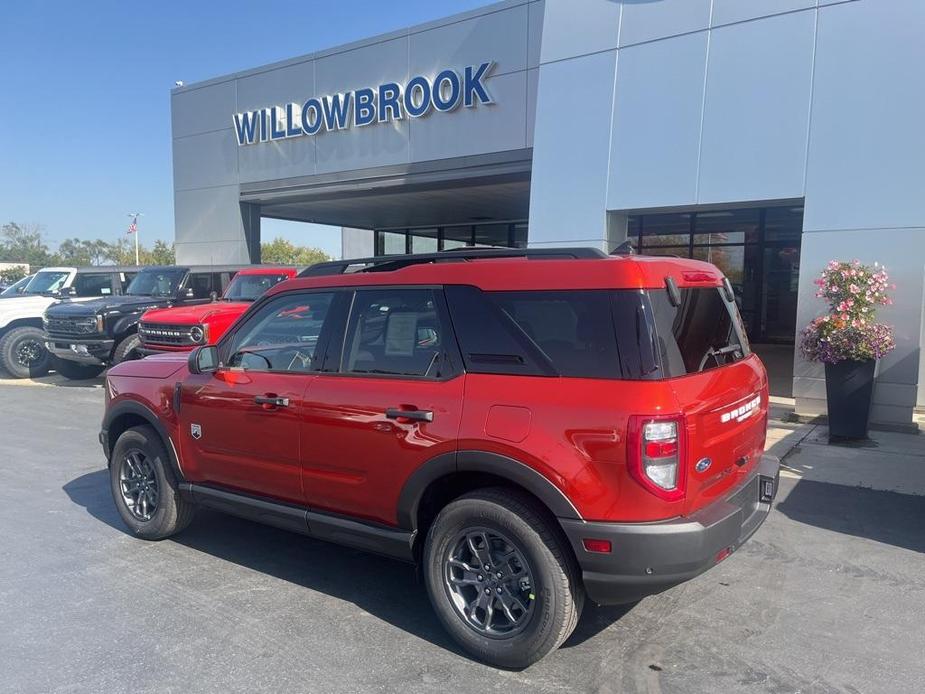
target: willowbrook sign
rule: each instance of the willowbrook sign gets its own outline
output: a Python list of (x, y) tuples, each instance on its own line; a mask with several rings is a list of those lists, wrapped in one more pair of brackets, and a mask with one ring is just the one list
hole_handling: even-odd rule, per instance
[(432, 80), (420, 75), (413, 77), (404, 85), (393, 82), (384, 83), (375, 88), (364, 88), (349, 92), (310, 98), (301, 104), (295, 102), (234, 114), (233, 119), (238, 146), (304, 136), (313, 136), (323, 131), (334, 131), (409, 118), (419, 118), (432, 111), (449, 112), (461, 106), (469, 108), (482, 104), (493, 104), (492, 99), (484, 84), (493, 66), (493, 62), (485, 62), (478, 66), (467, 66), (462, 74), (452, 69), (446, 69), (438, 73)]

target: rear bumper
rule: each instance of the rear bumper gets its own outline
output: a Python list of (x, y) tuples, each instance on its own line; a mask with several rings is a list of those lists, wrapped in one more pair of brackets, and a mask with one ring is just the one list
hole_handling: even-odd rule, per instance
[(109, 363), (115, 342), (113, 339), (104, 339), (91, 337), (63, 336), (56, 336), (46, 334), (44, 338), (46, 347), (50, 353), (62, 359), (83, 364), (105, 365)]
[[(600, 604), (615, 604), (631, 602), (665, 590), (697, 576), (716, 564), (718, 555), (738, 548), (758, 529), (768, 515), (778, 487), (780, 461), (776, 457), (764, 455), (752, 477), (729, 496), (706, 507), (687, 517), (652, 523), (614, 523), (559, 519), (573, 548), (582, 572), (585, 589), (589, 598)], [(611, 553), (591, 553), (584, 548), (582, 538), (611, 540)], [(759, 495), (762, 482), (774, 481), (770, 499), (761, 500)]]

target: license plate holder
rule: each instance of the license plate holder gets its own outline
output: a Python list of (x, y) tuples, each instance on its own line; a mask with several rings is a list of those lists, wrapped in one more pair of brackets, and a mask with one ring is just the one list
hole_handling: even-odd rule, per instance
[(762, 475), (758, 475), (758, 498), (760, 503), (771, 503), (776, 495), (776, 479), (773, 477)]

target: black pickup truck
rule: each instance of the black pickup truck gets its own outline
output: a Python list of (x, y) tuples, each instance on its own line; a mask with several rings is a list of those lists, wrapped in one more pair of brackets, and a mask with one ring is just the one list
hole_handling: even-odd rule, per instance
[(124, 295), (102, 297), (95, 300), (80, 302), (62, 301), (49, 307), (43, 315), (44, 337), (47, 349), (57, 358), (55, 369), (70, 379), (93, 378), (109, 365), (138, 357), (137, 350), (140, 344), (137, 328), (142, 314), (149, 309), (183, 304), (209, 302), (221, 294), (236, 272), (246, 266), (227, 266), (187, 267), (146, 267), (131, 281)]

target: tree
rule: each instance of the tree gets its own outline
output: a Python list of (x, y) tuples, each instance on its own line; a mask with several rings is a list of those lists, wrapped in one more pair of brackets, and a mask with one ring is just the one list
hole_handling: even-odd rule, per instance
[(21, 225), (15, 222), (11, 222), (0, 227), (0, 259), (28, 264), (32, 267), (39, 268), (51, 264), (53, 258), (42, 238), (41, 226), (37, 224), (25, 224)]
[(14, 266), (1, 270), (0, 271), (0, 283), (7, 284), (12, 284), (18, 281), (27, 275), (27, 272), (24, 266)]
[(277, 237), (271, 241), (261, 244), (261, 261), (265, 263), (275, 263), (305, 266), (330, 260), (329, 256), (320, 249), (306, 246), (298, 246), (281, 237)]
[(144, 264), (165, 265), (172, 265), (176, 263), (176, 258), (174, 244), (168, 244), (161, 240), (157, 240), (150, 252), (146, 250), (143, 260)]

